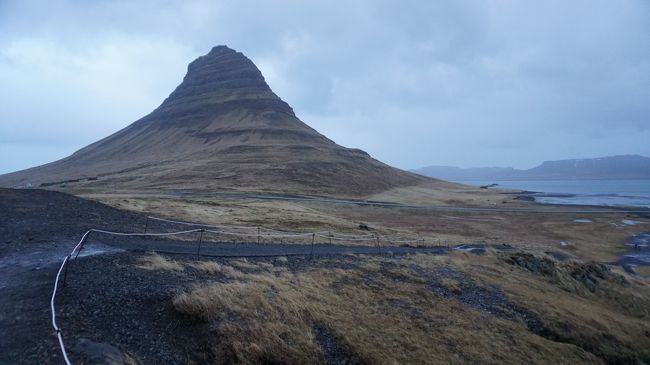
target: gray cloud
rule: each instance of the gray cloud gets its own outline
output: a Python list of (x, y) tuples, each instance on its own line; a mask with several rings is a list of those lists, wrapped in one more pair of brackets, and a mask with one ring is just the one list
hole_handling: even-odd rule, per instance
[(0, 173), (59, 158), (123, 127), (155, 108), (182, 79), (187, 63), (217, 44), (226, 44), (247, 54), (262, 70), (274, 91), (294, 107), (301, 119), (343, 145), (362, 148), (382, 160), (407, 169), (435, 163), (466, 166), (507, 165), (527, 168), (543, 160), (627, 153), (650, 154), (650, 41), (650, 4), (646, 1), (436, 1), (364, 1), (311, 3), (302, 1), (251, 2), (65, 1), (0, 1), (0, 150), (14, 159), (0, 161)]

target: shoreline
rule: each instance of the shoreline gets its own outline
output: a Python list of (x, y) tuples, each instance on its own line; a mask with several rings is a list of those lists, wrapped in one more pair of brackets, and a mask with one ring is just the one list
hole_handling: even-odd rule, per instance
[[(515, 195), (515, 199), (523, 201), (532, 202), (542, 205), (551, 206), (579, 206), (600, 207), (628, 209), (632, 209), (650, 212), (650, 198), (630, 196), (623, 196), (615, 194), (585, 194), (563, 193), (548, 193), (522, 190), (524, 191), (512, 193), (504, 193)], [(633, 204), (636, 201), (641, 202), (647, 199), (647, 201), (639, 204)], [(632, 205), (628, 202), (632, 200)], [(606, 203), (607, 199), (611, 202)]]

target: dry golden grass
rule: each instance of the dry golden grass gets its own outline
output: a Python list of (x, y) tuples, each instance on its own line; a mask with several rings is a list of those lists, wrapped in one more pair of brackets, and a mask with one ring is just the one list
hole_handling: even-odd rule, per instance
[[(448, 258), (452, 264), (483, 283), (502, 287), (506, 295), (516, 304), (530, 309), (539, 315), (546, 330), (559, 341), (575, 344), (597, 355), (608, 362), (634, 363), (640, 354), (646, 362), (650, 357), (650, 281), (637, 280), (619, 272), (594, 264), (577, 261), (555, 262), (552, 276), (535, 274), (516, 266), (502, 265), (502, 258), (510, 254), (487, 255), (471, 261), (453, 254)], [(591, 281), (596, 283), (594, 291), (590, 290), (588, 285)]]
[(223, 266), (215, 262), (211, 261), (197, 261), (199, 262), (194, 262), (187, 264), (191, 267), (201, 272), (208, 274), (215, 274), (222, 273), (223, 271)]
[[(482, 256), (459, 252), (444, 256), (420, 254), (402, 257), (367, 257), (345, 268), (329, 268), (327, 263), (293, 273), (287, 271), (275, 272), (259, 264), (255, 273), (242, 273), (234, 282), (203, 284), (177, 296), (173, 302), (175, 309), (202, 322), (219, 323), (215, 333), (219, 339), (210, 350), (216, 359), (245, 363), (323, 363), (328, 356), (319, 343), (317, 327), (325, 327), (346, 356), (361, 362), (377, 364), (413, 363), (597, 363), (603, 361), (627, 361), (639, 355), (650, 356), (649, 320), (650, 290), (647, 283), (637, 279), (626, 281), (616, 271), (597, 281), (597, 290), (591, 293), (580, 280), (571, 277), (579, 270), (590, 266), (580, 262), (556, 263), (553, 276), (536, 275), (506, 262), (506, 255), (492, 252)], [(461, 302), (462, 293), (468, 289), (467, 279), (481, 291), (498, 287), (514, 306), (539, 316), (543, 330), (536, 334), (518, 320), (494, 315)], [(432, 281), (451, 294), (443, 296), (431, 289)], [(444, 272), (456, 273), (445, 277)]]
[(242, 270), (256, 270), (260, 268), (258, 264), (249, 262), (246, 258), (242, 258), (244, 259), (235, 260), (230, 262), (231, 265), (236, 268)]
[(369, 200), (393, 202), (405, 204), (454, 205), (466, 206), (495, 207), (518, 207), (531, 205), (524, 201), (514, 199), (515, 195), (504, 195), (503, 192), (513, 192), (516, 190), (486, 189), (481, 189), (477, 187), (442, 181), (437, 181), (433, 183), (427, 183), (414, 186), (396, 188), (373, 195), (368, 198)]
[(259, 277), (251, 276), (248, 283), (234, 282), (220, 285), (198, 286), (188, 292), (174, 297), (173, 304), (178, 311), (204, 321), (217, 321), (219, 334), (225, 339), (214, 346), (214, 351), (217, 359), (224, 363), (232, 362), (247, 364), (270, 363), (297, 364), (315, 363), (319, 361), (320, 351), (313, 338), (313, 334), (304, 317), (306, 313), (292, 292), (281, 290), (270, 280)]
[(634, 268), (634, 271), (638, 274), (647, 278), (649, 278), (650, 276), (650, 266), (638, 266)]
[[(176, 198), (167, 196), (94, 194), (86, 196), (120, 208), (170, 217), (176, 219), (217, 224), (249, 225), (300, 231), (318, 231), (323, 230), (351, 234), (364, 234), (368, 232), (357, 229), (360, 222), (369, 224), (378, 234), (397, 239), (425, 238), (424, 246), (449, 245), (481, 242), (498, 244), (507, 243), (519, 248), (541, 251), (557, 251), (583, 259), (610, 262), (617, 260), (628, 248), (623, 244), (630, 236), (647, 229), (650, 219), (641, 217), (631, 217), (648, 224), (624, 225), (620, 222), (625, 217), (620, 214), (564, 214), (552, 213), (555, 208), (542, 206), (549, 213), (451, 212), (447, 211), (330, 204), (318, 202), (277, 201), (244, 199), (238, 200), (217, 197), (203, 198)], [(237, 238), (204, 234), (204, 240), (224, 240), (238, 242), (251, 241), (250, 237)], [(263, 238), (262, 243), (305, 243), (305, 239), (273, 239)], [(343, 244), (374, 245), (374, 242), (354, 241), (334, 241)], [(414, 187), (415, 191), (427, 195), (427, 187)], [(317, 237), (316, 243), (330, 243), (327, 238)], [(592, 223), (578, 223), (574, 219), (591, 219)], [(495, 190), (484, 196), (500, 195)], [(381, 245), (391, 246), (387, 241)], [(511, 199), (509, 195), (501, 198)], [(193, 241), (197, 238), (188, 236)]]
[(154, 252), (150, 252), (143, 256), (140, 260), (140, 264), (136, 266), (141, 269), (155, 271), (153, 270), (170, 271), (181, 271), (185, 268), (176, 261), (168, 259)]
[[(489, 250), (483, 257), (459, 251), (448, 255), (414, 255), (402, 257), (343, 256), (339, 260), (357, 262), (352, 265), (321, 265), (301, 271), (287, 270), (289, 259), (282, 257), (264, 261), (236, 259), (224, 264), (204, 261), (186, 264), (197, 270), (231, 279), (223, 283), (201, 283), (174, 299), (174, 308), (198, 321), (217, 324), (215, 341), (207, 357), (241, 363), (323, 363), (327, 356), (319, 342), (319, 328), (324, 327), (349, 357), (367, 363), (387, 364), (406, 363), (582, 363), (650, 361), (650, 271), (646, 268), (636, 268), (640, 275), (630, 276), (616, 270), (606, 273), (584, 261), (613, 262), (627, 249), (623, 244), (631, 235), (647, 229), (647, 225), (628, 226), (620, 224), (621, 214), (559, 214), (551, 212), (535, 214), (483, 212), (479, 213), (329, 204), (314, 202), (289, 202), (223, 199), (219, 198), (176, 198), (149, 196), (94, 196), (117, 207), (164, 215), (178, 219), (218, 224), (244, 224), (305, 231), (326, 230), (345, 233), (365, 233), (357, 228), (361, 221), (381, 234), (401, 238), (424, 237), (427, 245), (471, 243), (509, 243), (519, 251), (530, 252), (553, 263), (549, 275), (531, 272), (507, 261), (508, 254)], [(373, 199), (413, 203), (520, 206), (526, 205), (492, 191), (487, 194), (455, 186), (454, 197), (423, 187), (390, 191)], [(528, 324), (516, 319), (495, 315), (463, 302), (463, 296), (481, 295), (497, 287), (511, 305), (539, 319), (539, 323)], [(558, 263), (543, 252), (559, 252), (577, 260)], [(467, 279), (478, 288), (468, 292)], [(578, 223), (574, 219), (590, 219), (592, 223)], [(588, 279), (596, 283), (595, 289), (587, 287)], [(633, 217), (633, 219), (650, 223), (649, 218)]]
[(187, 263), (187, 265), (201, 272), (208, 274), (219, 274), (223, 275), (228, 278), (233, 279), (239, 279), (245, 276), (243, 273), (229, 265), (221, 264), (211, 261), (200, 261), (194, 262)]

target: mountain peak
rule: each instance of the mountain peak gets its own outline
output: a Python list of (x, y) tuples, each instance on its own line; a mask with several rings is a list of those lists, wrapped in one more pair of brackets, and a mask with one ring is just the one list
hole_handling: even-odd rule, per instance
[(194, 104), (198, 102), (202, 105), (212, 105), (241, 100), (254, 100), (263, 101), (267, 100), (280, 101), (279, 97), (274, 93), (266, 82), (261, 72), (250, 59), (241, 53), (224, 46), (216, 46), (207, 54), (199, 57), (188, 65), (188, 70), (182, 82), (170, 95), (162, 105), (169, 106), (189, 103)]
[(187, 73), (180, 84), (153, 112), (121, 130), (76, 152), (67, 158), (42, 166), (0, 177), (0, 185), (18, 186), (33, 185), (47, 186), (68, 185), (103, 188), (108, 186), (134, 189), (143, 188), (188, 188), (206, 190), (237, 189), (360, 196), (396, 187), (421, 183), (424, 178), (395, 169), (371, 158), (366, 152), (339, 146), (297, 118), (292, 109), (273, 92), (254, 63), (243, 54), (225, 46), (218, 46), (189, 64)]

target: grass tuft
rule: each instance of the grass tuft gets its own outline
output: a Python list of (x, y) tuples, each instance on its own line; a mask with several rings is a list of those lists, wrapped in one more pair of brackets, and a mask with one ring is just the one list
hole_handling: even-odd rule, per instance
[(159, 270), (162, 271), (183, 271), (184, 267), (180, 264), (173, 260), (165, 258), (154, 252), (150, 252), (140, 259), (140, 264), (136, 266), (141, 269), (153, 271)]
[(199, 262), (195, 262), (188, 264), (188, 265), (197, 270), (204, 273), (209, 274), (216, 274), (220, 273), (224, 270), (223, 269), (222, 265), (212, 261), (197, 261)]

